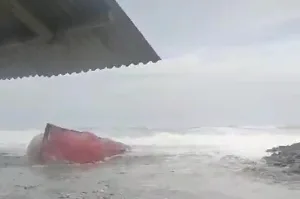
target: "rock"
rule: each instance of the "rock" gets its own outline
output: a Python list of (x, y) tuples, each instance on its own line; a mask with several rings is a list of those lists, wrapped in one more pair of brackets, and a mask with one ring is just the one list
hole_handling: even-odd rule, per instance
[(271, 154), (268, 156), (263, 157), (267, 164), (271, 166), (281, 167), (285, 167), (287, 168), (287, 172), (292, 173), (296, 173), (300, 174), (300, 143), (296, 143), (291, 145), (274, 147), (270, 149), (268, 149), (265, 151)]

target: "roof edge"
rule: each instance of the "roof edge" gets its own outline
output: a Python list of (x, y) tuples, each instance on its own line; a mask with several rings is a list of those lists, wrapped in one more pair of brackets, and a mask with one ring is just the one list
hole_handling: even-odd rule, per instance
[(154, 64), (159, 62), (163, 60), (160, 59), (156, 61), (150, 61), (145, 63), (141, 62), (137, 63), (133, 63), (126, 65), (127, 64), (115, 66), (109, 67), (111, 66), (107, 66), (103, 68), (91, 69), (86, 70), (82, 70), (78, 72), (67, 73), (63, 73), (56, 75), (48, 75), (50, 76), (44, 75), (32, 75), (20, 77), (13, 78), (15, 77), (10, 78), (0, 79), (0, 81), (9, 81), (20, 80), (24, 80), (32, 78), (40, 78), (49, 79), (57, 77), (63, 77), (70, 76), (74, 75), (85, 74), (98, 71), (114, 69), (119, 68), (125, 68), (137, 66), (142, 65), (141, 67), (145, 66), (149, 64)]

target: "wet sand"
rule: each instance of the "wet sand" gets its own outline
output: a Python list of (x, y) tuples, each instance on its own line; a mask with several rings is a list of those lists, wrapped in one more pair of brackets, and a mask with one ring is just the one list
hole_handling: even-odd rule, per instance
[(15, 199), (30, 199), (37, 198), (42, 199), (65, 198), (81, 198), (122, 199), (126, 198), (131, 199), (137, 198), (150, 199), (163, 199), (167, 198), (178, 199), (197, 199), (201, 198), (214, 199), (231, 199), (243, 198), (247, 199), (251, 198), (260, 199), (270, 198), (274, 199), (287, 198), (291, 199), (298, 198), (300, 191), (298, 182), (300, 178), (286, 175), (278, 170), (263, 166), (264, 164), (257, 162), (230, 155), (223, 156), (216, 151), (209, 151), (211, 152), (178, 154), (160, 153), (141, 153), (133, 152), (96, 165), (68, 165), (28, 166), (24, 157), (13, 156), (8, 157), (3, 153), (1, 157), (0, 177), (0, 198)]

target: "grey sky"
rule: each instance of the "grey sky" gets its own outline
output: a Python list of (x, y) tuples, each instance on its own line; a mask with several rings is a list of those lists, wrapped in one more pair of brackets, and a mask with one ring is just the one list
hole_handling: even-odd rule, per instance
[(300, 31), (300, 1), (294, 0), (250, 0), (190, 0), (186, 1), (178, 0), (165, 0), (137, 1), (119, 0), (119, 2), (132, 18), (146, 36), (163, 56), (171, 56), (194, 51), (200, 46), (223, 45), (241, 45), (264, 42), (272, 40), (285, 39), (294, 36), (299, 37)]
[(298, 65), (300, 61), (300, 1), (258, 0), (247, 1), (235, 0), (222, 1), (213, 0), (209, 1), (195, 0), (184, 1), (174, 0), (162, 0), (140, 1), (118, 0), (158, 52), (166, 59), (159, 63), (150, 66), (106, 70), (89, 74), (48, 79), (40, 78), (0, 82), (0, 128), (28, 128), (41, 127), (48, 121), (66, 125), (79, 126), (137, 126), (160, 127), (183, 127), (207, 125), (244, 125), (299, 124), (300, 112), (300, 69)]

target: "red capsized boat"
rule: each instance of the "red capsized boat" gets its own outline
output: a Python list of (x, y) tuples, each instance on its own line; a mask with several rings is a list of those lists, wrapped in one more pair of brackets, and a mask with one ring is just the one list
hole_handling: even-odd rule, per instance
[(27, 151), (27, 155), (31, 163), (46, 164), (52, 162), (61, 162), (78, 163), (82, 164), (87, 163), (92, 163), (105, 160), (107, 158), (124, 153), (130, 149), (130, 147), (122, 143), (114, 141), (110, 139), (106, 138), (101, 138), (92, 133), (88, 132), (84, 132), (67, 129), (53, 125), (54, 124), (47, 124), (44, 134), (41, 134), (34, 137), (28, 146)]

